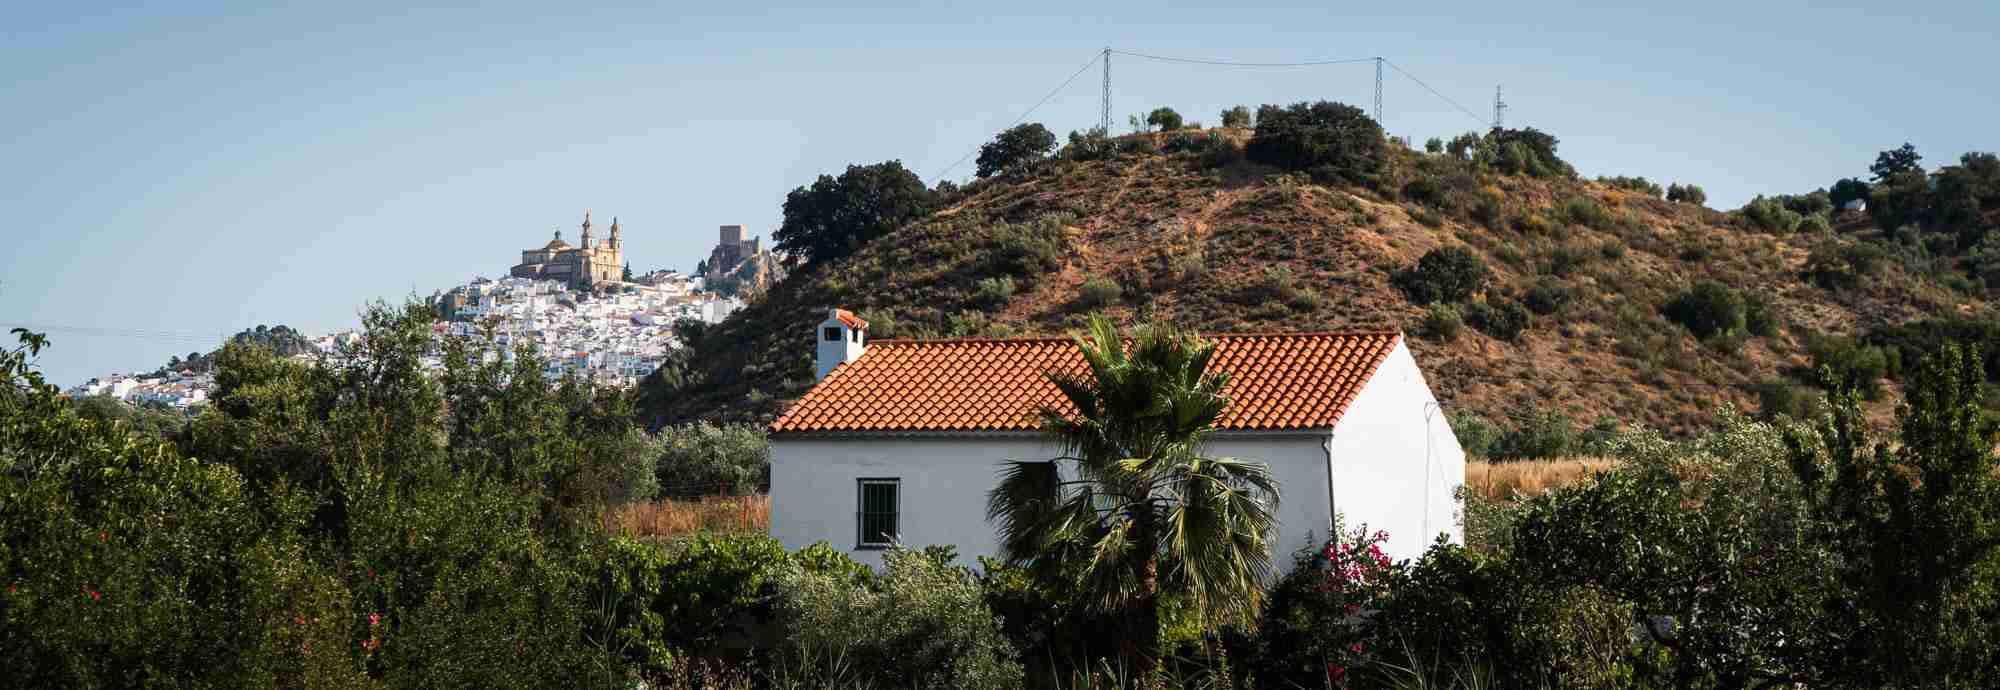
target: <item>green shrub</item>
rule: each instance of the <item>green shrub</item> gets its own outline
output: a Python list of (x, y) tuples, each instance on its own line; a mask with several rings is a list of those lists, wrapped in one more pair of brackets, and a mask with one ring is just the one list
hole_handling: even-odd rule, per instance
[(857, 585), (850, 580), (790, 566), (780, 577), (777, 609), (785, 634), (772, 662), (779, 686), (808, 685), (815, 687), (982, 688), (1018, 688), (1023, 680), (1017, 652), (1003, 633), (998, 619), (983, 599), (981, 587), (964, 569), (951, 566), (943, 557), (897, 548), (885, 554), (885, 572), (873, 587)]
[(1493, 128), (1480, 140), (1479, 159), (1487, 165), (1507, 175), (1524, 175), (1541, 178), (1571, 178), (1575, 176), (1575, 170), (1557, 155), (1558, 141), (1556, 137), (1533, 128), (1519, 129)]
[(1251, 126), (1251, 112), (1246, 106), (1238, 105), (1222, 111), (1220, 117), (1222, 126), (1226, 128), (1247, 128)]
[(1329, 184), (1373, 184), (1385, 162), (1386, 150), (1381, 127), (1359, 109), (1347, 105), (1323, 101), (1314, 104), (1298, 103), (1286, 108), (1270, 105), (1260, 106), (1257, 115), (1256, 129), (1245, 151), (1250, 160), (1289, 170), (1306, 172), (1316, 181)]
[(1098, 277), (1088, 279), (1081, 285), (1075, 304), (1079, 307), (1086, 310), (1099, 309), (1119, 302), (1122, 298), (1123, 292), (1119, 285), (1106, 278)]
[(658, 485), (665, 495), (686, 498), (728, 493), (742, 495), (758, 492), (768, 487), (770, 479), (770, 457), (768, 443), (762, 429), (754, 425), (742, 424), (719, 425), (702, 421), (686, 425), (664, 427), (659, 432), (659, 452), (657, 458)]
[(1571, 243), (1559, 245), (1551, 249), (1545, 267), (1545, 272), (1552, 275), (1566, 277), (1574, 274), (1582, 269), (1599, 256), (1598, 249), (1584, 245)]
[(1648, 180), (1644, 177), (1628, 177), (1624, 176), (1606, 177), (1599, 176), (1596, 182), (1615, 188), (1638, 193), (1656, 198), (1663, 197), (1664, 189), (1659, 185)]
[(1056, 145), (1055, 135), (1039, 123), (1025, 123), (1005, 130), (980, 148), (976, 162), (976, 177), (984, 178), (1004, 172), (1018, 170), (1042, 160)]
[(1853, 338), (1837, 337), (1814, 337), (1808, 339), (1807, 348), (1811, 368), (1806, 377), (1828, 390), (1853, 390), (1870, 400), (1878, 399), (1882, 393), (1881, 380), (1892, 375), (1899, 365), (1893, 350), (1866, 344)]
[(1744, 300), (1736, 291), (1717, 281), (1703, 280), (1678, 295), (1661, 307), (1661, 313), (1671, 320), (1684, 326), (1698, 338), (1705, 339), (1716, 336), (1742, 332), (1746, 324)]
[(1683, 185), (1677, 183), (1669, 185), (1665, 196), (1669, 201), (1690, 203), (1696, 205), (1703, 205), (1706, 201), (1705, 191), (1699, 186), (1691, 184)]
[(1469, 304), (1466, 310), (1466, 321), (1475, 328), (1492, 337), (1507, 341), (1517, 340), (1522, 332), (1529, 326), (1531, 318), (1528, 312), (1515, 302), (1501, 298), (1490, 297), (1486, 300)]
[(1183, 121), (1180, 115), (1169, 107), (1159, 107), (1150, 112), (1145, 119), (1145, 123), (1152, 126), (1158, 127), (1160, 131), (1171, 131), (1181, 129), (1183, 125)]
[(1809, 255), (1804, 275), (1813, 283), (1827, 289), (1842, 290), (1854, 289), (1876, 274), (1887, 255), (1880, 246), (1869, 242), (1842, 243), (1836, 240), (1829, 240), (1816, 245)]
[(1574, 455), (1581, 451), (1581, 439), (1571, 418), (1559, 409), (1543, 409), (1531, 399), (1510, 407), (1507, 415), (1513, 425), (1494, 439), (1486, 456), (1493, 461), (1552, 459)]
[(1611, 224), (1609, 216), (1593, 199), (1586, 197), (1573, 197), (1564, 202), (1563, 211), (1563, 217), (1571, 224), (1584, 226), (1600, 230), (1609, 229)]
[(1752, 227), (1776, 234), (1788, 234), (1797, 229), (1803, 217), (1799, 214), (1786, 208), (1779, 201), (1767, 198), (1760, 195), (1740, 209), (1739, 213)]
[(1545, 315), (1554, 314), (1572, 301), (1573, 295), (1572, 290), (1547, 281), (1538, 283), (1529, 289), (1523, 297), (1523, 303), (1536, 314)]
[(1272, 588), (1264, 619), (1256, 629), (1256, 655), (1250, 664), (1257, 687), (1323, 687), (1330, 683), (1344, 687), (1343, 677), (1387, 649), (1370, 649), (1361, 612), (1376, 610), (1388, 596), (1397, 569), (1380, 548), (1389, 536), (1381, 532), (1370, 534), (1357, 529), (1351, 532), (1343, 530), (1324, 544), (1298, 551), (1291, 569)]
[(1102, 128), (1092, 128), (1082, 132), (1072, 130), (1069, 134), (1067, 143), (1058, 154), (1062, 158), (1079, 161), (1102, 160), (1115, 154), (1117, 148)]
[(1824, 235), (1831, 232), (1831, 227), (1825, 215), (1809, 215), (1803, 217), (1796, 227), (1796, 232), (1809, 235)]
[(1418, 335), (1426, 338), (1443, 342), (1455, 341), (1464, 328), (1463, 318), (1459, 309), (1449, 303), (1433, 303), (1426, 308), (1426, 312), (1419, 326)]
[(1756, 290), (1744, 293), (1744, 323), (1746, 331), (1751, 335), (1759, 337), (1772, 337), (1778, 334), (1779, 318), (1774, 298), (1768, 291)]
[(1073, 219), (1066, 214), (1048, 214), (1027, 222), (997, 224), (980, 233), (979, 239), (986, 251), (977, 254), (984, 257), (984, 264), (974, 267), (975, 275), (998, 276), (1011, 276), (1027, 285), (1032, 285), (1041, 275), (1059, 270), (1066, 261), (1070, 244), (1063, 227)]
[(1431, 250), (1421, 257), (1416, 265), (1392, 276), (1392, 282), (1405, 293), (1412, 302), (1421, 305), (1436, 302), (1456, 302), (1466, 300), (1483, 288), (1488, 276), (1488, 271), (1483, 261), (1467, 247), (1453, 246)]
[(981, 279), (978, 283), (974, 296), (976, 302), (989, 307), (997, 307), (1005, 304), (1011, 300), (1016, 291), (1016, 286), (1012, 276), (1000, 276)]

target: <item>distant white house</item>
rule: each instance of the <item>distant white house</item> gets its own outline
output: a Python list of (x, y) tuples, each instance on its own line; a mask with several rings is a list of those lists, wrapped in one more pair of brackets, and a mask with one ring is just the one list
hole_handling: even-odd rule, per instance
[[(866, 342), (867, 322), (837, 309), (816, 329), (819, 382), (771, 426), (771, 532), (790, 549), (825, 541), (866, 563), (880, 564), (880, 553), (892, 540), (911, 545), (953, 544), (964, 561), (998, 553), (996, 531), (985, 519), (986, 496), (1005, 460), (1046, 460), (1058, 454), (1035, 429), (1033, 412), (1063, 399), (1043, 373), (1057, 368), (1081, 371), (1083, 358), (1068, 338)], [(1280, 482), (1282, 498), (1274, 557), (1281, 571), (1294, 551), (1324, 540), (1336, 510), (1348, 525), (1389, 532), (1386, 549), (1394, 558), (1415, 558), (1441, 534), (1462, 542), (1454, 490), (1462, 483), (1464, 455), (1400, 333), (1208, 335), (1218, 345), (1212, 368), (1231, 373), (1230, 404), (1205, 452), (1265, 462)]]
[(1842, 209), (1848, 211), (1865, 211), (1867, 207), (1866, 199), (1850, 199), (1842, 205)]

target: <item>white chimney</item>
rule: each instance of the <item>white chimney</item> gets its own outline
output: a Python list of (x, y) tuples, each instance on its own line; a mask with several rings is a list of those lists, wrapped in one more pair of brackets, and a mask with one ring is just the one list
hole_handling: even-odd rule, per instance
[(818, 343), (817, 352), (816, 380), (822, 379), (841, 364), (854, 361), (862, 356), (865, 350), (867, 322), (844, 309), (834, 308), (829, 310), (829, 317), (819, 324), (815, 331), (814, 337)]

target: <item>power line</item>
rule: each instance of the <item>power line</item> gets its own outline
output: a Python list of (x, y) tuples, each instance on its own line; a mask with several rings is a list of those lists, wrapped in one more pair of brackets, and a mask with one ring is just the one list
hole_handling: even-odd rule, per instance
[(1161, 56), (1109, 49), (1109, 53), (1169, 62), (1223, 66), (1250, 67), (1295, 67), (1346, 64), (1366, 62), (1382, 59), (1374, 57), (1280, 63), (1238, 62)]
[[(1085, 63), (1076, 71), (1005, 128), (1010, 128), (1021, 123), (1038, 108), (1045, 104), (1101, 59), (1105, 59), (1112, 51), (1106, 50)], [(974, 148), (945, 168), (936, 175), (936, 179), (943, 179), (945, 175), (976, 153), (978, 149)]]
[(1485, 123), (1483, 119), (1462, 105), (1446, 96), (1393, 62), (1384, 60), (1389, 66), (1399, 73), (1421, 86), (1435, 96), (1446, 102), (1476, 122)]

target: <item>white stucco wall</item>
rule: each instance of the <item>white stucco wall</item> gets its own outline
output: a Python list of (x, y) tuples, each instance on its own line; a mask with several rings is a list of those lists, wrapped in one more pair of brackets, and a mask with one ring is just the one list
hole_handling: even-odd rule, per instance
[(1418, 558), (1441, 532), (1456, 542), (1464, 542), (1453, 492), (1464, 480), (1464, 453), (1448, 426), (1423, 375), (1405, 344), (1400, 341), (1371, 380), (1363, 387), (1334, 430), (1331, 457), (1335, 507), (1351, 530), (1365, 522), (1369, 531), (1384, 530), (1389, 536), (1385, 550), (1394, 559)]
[(1295, 554), (1300, 548), (1315, 547), (1326, 540), (1331, 512), (1328, 508), (1329, 496), (1323, 443), (1328, 434), (1324, 429), (1280, 434), (1255, 435), (1241, 432), (1218, 432), (1212, 435), (1205, 453), (1211, 456), (1231, 457), (1266, 463), (1279, 483), (1281, 498), (1278, 514), (1279, 532), (1271, 543), (1275, 573), (1281, 574), (1290, 568)]
[(995, 485), (1000, 463), (1009, 460), (1045, 460), (1053, 455), (1034, 434), (1008, 436), (973, 436), (920, 438), (899, 436), (857, 437), (814, 437), (778, 435), (772, 438), (771, 533), (792, 551), (823, 540), (866, 564), (881, 566), (881, 550), (857, 549), (857, 480), (864, 478), (896, 478), (900, 480), (900, 542), (914, 547), (948, 544), (956, 546), (963, 563), (975, 564), (977, 555), (997, 555), (997, 537), (985, 518), (985, 495)]

